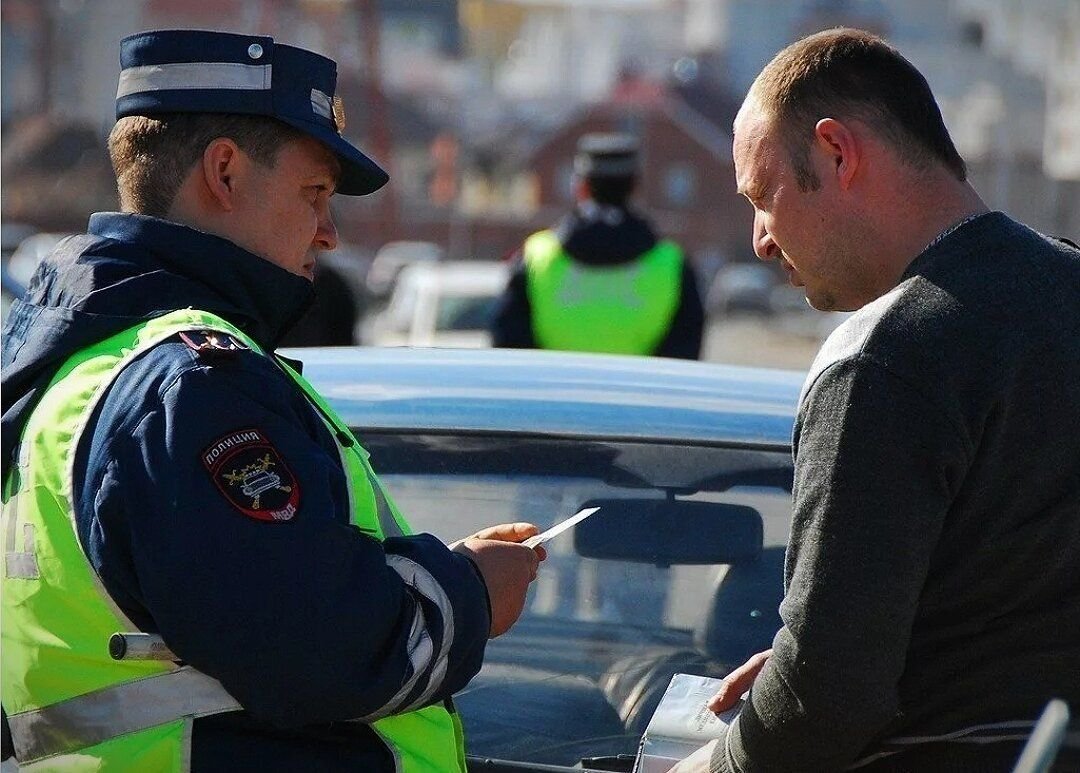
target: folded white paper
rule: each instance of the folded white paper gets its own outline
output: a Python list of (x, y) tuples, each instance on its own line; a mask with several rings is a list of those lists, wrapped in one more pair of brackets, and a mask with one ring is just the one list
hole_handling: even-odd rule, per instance
[(642, 737), (634, 769), (635, 773), (666, 773), (672, 766), (712, 740), (721, 737), (738, 715), (744, 703), (743, 698), (731, 709), (717, 716), (706, 707), (707, 701), (718, 692), (722, 683), (721, 679), (678, 673), (673, 676)]

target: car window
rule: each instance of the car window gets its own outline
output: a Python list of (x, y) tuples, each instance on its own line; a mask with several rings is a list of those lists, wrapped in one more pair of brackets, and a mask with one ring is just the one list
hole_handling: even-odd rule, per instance
[(494, 316), (495, 306), (498, 299), (493, 296), (448, 296), (440, 297), (436, 322), (436, 330), (482, 330), (488, 328)]
[[(358, 432), (390, 494), (416, 531), (428, 531), (449, 542), (496, 523), (529, 519), (544, 528), (572, 514), (587, 501), (598, 499), (674, 499), (714, 506), (741, 504), (761, 519), (760, 556), (737, 564), (659, 565), (650, 561), (600, 559), (579, 555), (571, 532), (548, 543), (549, 557), (530, 591), (525, 613), (511, 632), (489, 643), (483, 672), (456, 698), (466, 728), (469, 754), (528, 762), (571, 765), (586, 757), (633, 753), (656, 701), (676, 671), (721, 676), (755, 651), (768, 647), (779, 624), (777, 609), (782, 593), (783, 552), (790, 528), (791, 461), (788, 452), (704, 446), (675, 442), (653, 443), (472, 435), (366, 435)], [(674, 521), (640, 540), (641, 557), (661, 543), (674, 547), (700, 537)], [(627, 537), (612, 525), (611, 540)]]

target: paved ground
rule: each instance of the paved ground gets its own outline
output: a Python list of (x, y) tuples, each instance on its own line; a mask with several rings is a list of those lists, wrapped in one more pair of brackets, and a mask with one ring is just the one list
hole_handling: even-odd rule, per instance
[(807, 370), (822, 342), (840, 318), (818, 313), (806, 313), (767, 318), (762, 316), (745, 315), (712, 322), (707, 330), (703, 347), (705, 360), (734, 364)]

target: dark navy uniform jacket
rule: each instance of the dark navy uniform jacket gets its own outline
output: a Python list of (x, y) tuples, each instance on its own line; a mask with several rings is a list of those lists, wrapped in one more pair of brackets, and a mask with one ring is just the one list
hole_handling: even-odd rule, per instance
[[(333, 438), (304, 396), (268, 358), (250, 351), (199, 353), (177, 336), (143, 355), (118, 376), (82, 438), (75, 463), (74, 505), (81, 542), (109, 594), (137, 626), (160, 633), (179, 658), (221, 681), (246, 711), (196, 720), (193, 736), (194, 770), (380, 770), (392, 764), (384, 745), (366, 725), (346, 721), (378, 711), (413, 674), (408, 644), (414, 619), (421, 614), (438, 653), (446, 622), (437, 605), (408, 586), (385, 563), (388, 552), (408, 557), (430, 572), (452, 603), (454, 642), (434, 700), (446, 700), (479, 670), (490, 626), (487, 592), (473, 564), (430, 535), (392, 538), (381, 544), (348, 524), (346, 481)], [(185, 306), (219, 314), (270, 350), (308, 304), (310, 283), (218, 237), (158, 219), (136, 215), (100, 214), (91, 217), (89, 233), (64, 240), (36, 272), (26, 301), (14, 304), (3, 338), (3, 436), (5, 477), (21, 429), (47, 381), (70, 354), (144, 320)], [(296, 515), (280, 523), (256, 520), (220, 491), (201, 453), (236, 431), (254, 429), (268, 440), (300, 489)], [(429, 687), (433, 667), (423, 665), (413, 695)]]
[[(627, 209), (618, 209), (618, 222), (607, 222), (602, 213), (613, 208), (579, 207), (558, 222), (553, 228), (565, 252), (575, 260), (590, 266), (608, 266), (625, 264), (635, 260), (657, 244), (658, 238), (648, 221)], [(689, 262), (684, 258), (679, 302), (669, 330), (652, 355), (693, 360), (700, 357), (704, 325), (704, 313), (695, 273)], [(500, 301), (492, 325), (493, 343), (497, 348), (537, 348), (532, 326), (532, 312), (527, 290), (527, 273), (520, 253), (515, 259), (507, 289)]]

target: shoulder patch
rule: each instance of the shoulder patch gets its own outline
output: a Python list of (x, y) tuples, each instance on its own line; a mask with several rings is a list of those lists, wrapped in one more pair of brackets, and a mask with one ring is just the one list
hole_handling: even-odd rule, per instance
[(259, 429), (250, 428), (232, 431), (215, 441), (202, 452), (201, 459), (216, 486), (230, 504), (246, 516), (257, 520), (276, 523), (292, 521), (297, 514), (300, 502), (300, 488), (295, 477), (276, 448)]
[(250, 349), (247, 345), (232, 335), (212, 330), (190, 330), (179, 333), (181, 340), (200, 357), (207, 358), (218, 358), (235, 356), (238, 352)]

